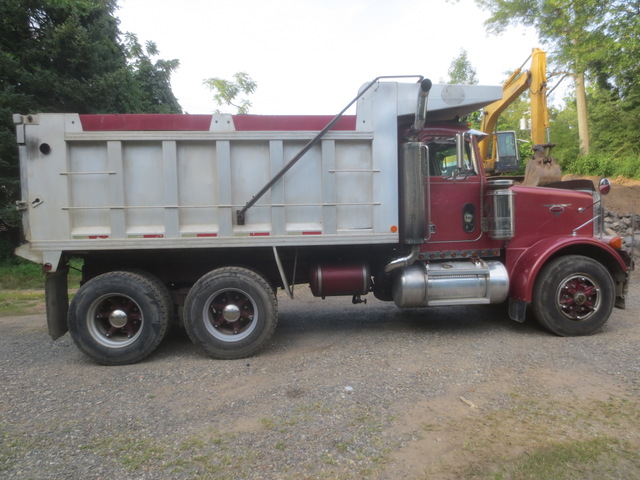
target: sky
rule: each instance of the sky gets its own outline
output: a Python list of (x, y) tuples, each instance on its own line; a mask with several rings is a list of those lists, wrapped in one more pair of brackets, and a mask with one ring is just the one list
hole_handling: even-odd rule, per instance
[[(487, 34), (483, 23), (489, 14), (479, 9), (473, 0), (450, 2), (442, 0), (119, 0), (116, 15), (120, 20), (120, 31), (135, 33), (141, 43), (152, 40), (156, 43), (162, 59), (179, 59), (180, 67), (172, 76), (172, 88), (185, 113), (200, 114), (214, 113), (218, 107), (213, 100), (213, 94), (203, 83), (204, 79), (214, 77), (231, 79), (236, 72), (246, 72), (259, 86), (250, 98), (252, 105), (249, 113), (281, 115), (291, 114), (330, 115), (338, 113), (355, 97), (360, 86), (382, 75), (422, 75), (436, 83), (446, 82), (452, 61), (465, 49), (481, 85), (501, 85), (509, 72), (524, 64), (533, 47), (541, 47), (534, 31), (523, 27), (511, 28), (499, 36)], [(236, 113), (227, 107), (222, 112)]]

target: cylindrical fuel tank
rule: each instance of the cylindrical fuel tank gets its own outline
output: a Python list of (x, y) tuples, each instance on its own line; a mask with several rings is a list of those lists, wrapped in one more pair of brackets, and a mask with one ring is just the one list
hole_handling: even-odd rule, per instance
[(371, 276), (368, 266), (364, 264), (353, 264), (349, 265), (318, 265), (312, 268), (310, 274), (310, 285), (313, 295), (317, 297), (351, 295), (363, 295), (368, 293), (371, 288)]
[(497, 261), (486, 262), (479, 259), (473, 260), (439, 262), (427, 264), (419, 262), (398, 272), (393, 281), (393, 298), (397, 306), (401, 308), (446, 305), (480, 304), (497, 303), (503, 302), (508, 297), (509, 283), (508, 274), (503, 264)]

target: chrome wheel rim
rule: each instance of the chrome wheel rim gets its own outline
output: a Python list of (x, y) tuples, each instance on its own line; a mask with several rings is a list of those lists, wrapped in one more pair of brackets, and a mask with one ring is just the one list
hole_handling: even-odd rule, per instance
[(87, 323), (88, 331), (94, 340), (104, 346), (111, 348), (121, 348), (132, 344), (140, 337), (144, 322), (144, 316), (140, 307), (132, 298), (121, 294), (112, 293), (101, 296), (92, 303), (87, 314)]
[(562, 314), (566, 318), (571, 321), (582, 321), (591, 317), (599, 310), (601, 302), (598, 285), (594, 279), (587, 275), (580, 275), (572, 274), (561, 281), (556, 292), (556, 307)]
[(207, 330), (213, 337), (226, 342), (236, 342), (245, 339), (255, 330), (258, 319), (258, 309), (255, 300), (245, 291), (237, 289), (222, 289), (211, 295), (204, 304), (203, 315)]

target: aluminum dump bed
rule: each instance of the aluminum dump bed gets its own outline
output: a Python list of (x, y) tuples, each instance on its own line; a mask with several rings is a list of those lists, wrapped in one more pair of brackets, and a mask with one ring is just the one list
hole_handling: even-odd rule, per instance
[[(358, 100), (356, 116), (345, 116), (247, 212), (244, 225), (238, 225), (235, 214), (327, 124), (331, 117), (198, 115), (109, 115), (43, 114), (14, 116), (20, 148), (23, 223), (27, 243), (16, 253), (32, 260), (51, 263), (55, 269), (62, 252), (97, 250), (152, 249), (393, 243), (398, 241), (397, 117), (414, 114), (418, 85), (382, 81)], [(500, 87), (467, 87), (434, 85), (429, 102), (429, 118), (441, 119), (464, 115), (502, 96)]]

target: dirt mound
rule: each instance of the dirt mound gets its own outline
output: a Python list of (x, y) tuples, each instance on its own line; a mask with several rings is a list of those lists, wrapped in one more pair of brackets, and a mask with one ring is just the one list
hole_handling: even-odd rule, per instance
[[(640, 214), (640, 181), (621, 177), (609, 178), (612, 185), (610, 193), (604, 197), (604, 204), (606, 209), (621, 214), (632, 213)], [(563, 176), (563, 180), (582, 179), (584, 178), (592, 180), (597, 187), (601, 177), (595, 176), (581, 176), (569, 174)]]

